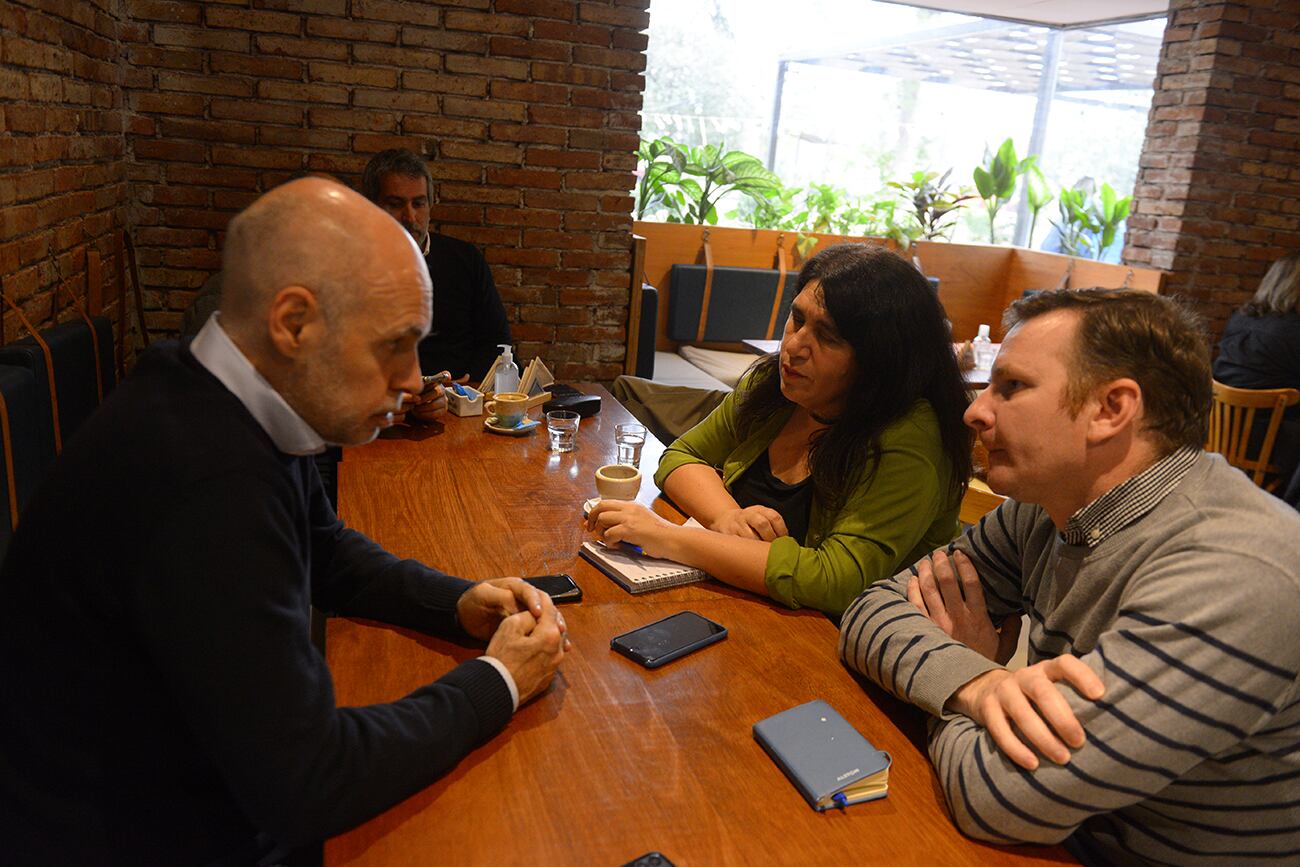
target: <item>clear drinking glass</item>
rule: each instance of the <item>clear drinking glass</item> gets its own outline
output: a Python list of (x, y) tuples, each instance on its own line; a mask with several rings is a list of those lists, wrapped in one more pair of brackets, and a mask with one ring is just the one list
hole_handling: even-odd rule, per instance
[(639, 467), (641, 453), (646, 437), (646, 429), (643, 425), (636, 423), (622, 423), (615, 426), (615, 436), (617, 448), (617, 463)]
[(546, 419), (551, 451), (568, 452), (575, 450), (576, 438), (580, 418), (577, 412), (563, 410), (557, 410), (546, 413)]

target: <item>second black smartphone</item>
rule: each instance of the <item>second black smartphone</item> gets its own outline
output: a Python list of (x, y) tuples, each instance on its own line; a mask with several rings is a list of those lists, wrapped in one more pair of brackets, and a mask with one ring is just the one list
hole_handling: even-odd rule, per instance
[(723, 639), (727, 636), (727, 630), (722, 625), (689, 611), (684, 611), (615, 637), (611, 641), (611, 648), (648, 668), (656, 668)]
[(559, 604), (580, 602), (583, 597), (582, 590), (568, 574), (553, 574), (523, 578), (526, 582), (548, 594), (554, 603)]

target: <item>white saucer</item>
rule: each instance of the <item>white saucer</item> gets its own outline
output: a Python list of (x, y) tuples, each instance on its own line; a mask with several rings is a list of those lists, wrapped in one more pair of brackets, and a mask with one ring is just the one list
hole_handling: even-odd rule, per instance
[(593, 497), (585, 501), (583, 505), (583, 516), (584, 518), (588, 517), (590, 512), (602, 499), (598, 496), (597, 497)]
[(526, 418), (518, 425), (512, 428), (502, 426), (497, 423), (497, 417), (493, 415), (485, 418), (483, 424), (485, 429), (498, 434), (517, 437), (527, 435), (540, 424), (539, 420)]

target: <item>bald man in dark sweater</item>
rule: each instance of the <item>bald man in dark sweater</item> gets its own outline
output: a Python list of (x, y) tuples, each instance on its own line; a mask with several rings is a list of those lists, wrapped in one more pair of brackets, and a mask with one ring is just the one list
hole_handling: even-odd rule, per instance
[[(225, 254), (223, 307), (191, 343), (152, 350), (69, 445), (25, 514), (0, 576), (0, 819), (7, 861), (36, 864), (272, 864), (291, 849), (348, 829), (430, 783), (507, 724), (515, 706), (545, 690), (566, 649), (563, 622), (548, 599), (516, 578), (472, 583), (393, 556), (337, 520), (309, 456), (330, 444), (356, 444), (372, 438), (420, 381), (415, 347), (429, 327), (429, 279), (418, 250), (397, 224), (356, 194), (328, 181), (307, 178), (271, 191), (231, 223)], [(452, 637), (489, 642), (483, 655), (392, 704), (338, 709), (328, 668), (308, 638), (309, 606)]]

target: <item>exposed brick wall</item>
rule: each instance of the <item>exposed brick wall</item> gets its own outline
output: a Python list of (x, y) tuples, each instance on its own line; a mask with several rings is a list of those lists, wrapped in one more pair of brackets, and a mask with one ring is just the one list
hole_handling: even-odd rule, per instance
[(562, 0), (270, 0), (199, 3), (185, 0), (125, 0), (129, 20), (121, 26), (127, 115), (126, 143), (144, 285), (152, 287), (150, 327), (163, 331), (178, 328), (180, 313), (209, 272), (218, 267), (222, 232), (233, 213), (300, 167), (331, 172), (354, 184), (370, 154), (389, 147), (407, 147), (429, 158), (435, 181), (434, 223), (441, 231), (478, 243), (492, 265), (523, 359), (540, 353), (559, 377), (609, 379), (621, 372), (627, 311), (631, 200), (645, 57), (648, 0), (581, 2)]
[(1196, 300), (1217, 335), (1235, 307), (1248, 300), (1272, 260), (1300, 248), (1300, 8), (1294, 0), (1266, 0), (1257, 3), (1172, 0), (1170, 9), (1124, 255), (1126, 261), (1170, 270), (1168, 290)]
[[(627, 310), (631, 201), (650, 0), (93, 0), (5, 0), (0, 3), (0, 272), (6, 289), (40, 325), (49, 320), (56, 272), (85, 296), (87, 248), (102, 253), (106, 301), (116, 297), (110, 229), (129, 225), (137, 242), (150, 332), (174, 333), (196, 289), (218, 265), (224, 227), (236, 211), (301, 167), (332, 172), (354, 185), (368, 156), (387, 147), (404, 146), (429, 157), (435, 180), (435, 225), (484, 248), (507, 306), (522, 358), (541, 354), (560, 377), (609, 379), (621, 372)], [(18, 326), (12, 315), (4, 320), (11, 337)]]
[[(119, 0), (74, 3), (33, 0), (5, 0), (0, 3), (0, 272), (6, 297), (16, 302), (37, 326), (74, 316), (65, 293), (53, 291), (59, 280), (81, 300), (91, 293), (92, 307), (98, 310), (101, 290), (106, 314), (117, 318), (114, 230), (126, 224), (128, 193), (122, 129), (123, 117), (118, 43), (122, 20)], [(19, 336), (20, 320), (4, 308), (5, 341)], [(102, 279), (88, 279), (87, 262), (98, 254)]]

